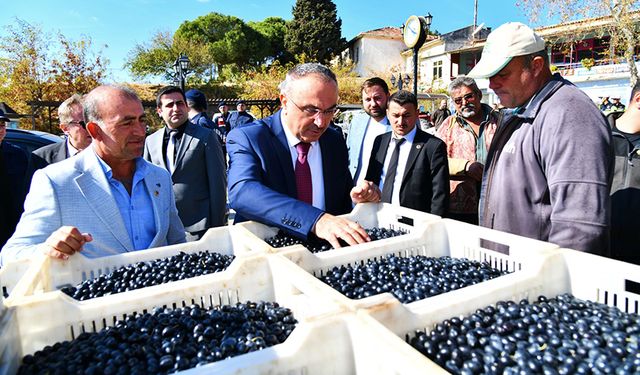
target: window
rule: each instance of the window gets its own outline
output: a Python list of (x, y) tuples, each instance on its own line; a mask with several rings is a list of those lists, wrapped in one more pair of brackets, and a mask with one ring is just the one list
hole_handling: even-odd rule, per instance
[(438, 61), (435, 61), (433, 64), (433, 79), (438, 79), (442, 78), (443, 73), (442, 72), (442, 68), (443, 64), (442, 60)]

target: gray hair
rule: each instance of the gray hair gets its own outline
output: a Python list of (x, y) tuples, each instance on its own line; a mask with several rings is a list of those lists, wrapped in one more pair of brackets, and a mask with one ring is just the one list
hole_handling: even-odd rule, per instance
[(82, 96), (76, 93), (64, 101), (58, 108), (58, 119), (61, 124), (65, 124), (73, 120), (72, 115), (73, 107), (78, 106), (82, 109)]
[(99, 104), (104, 101), (104, 91), (110, 89), (120, 91), (121, 94), (128, 99), (140, 101), (139, 97), (135, 91), (129, 87), (117, 85), (103, 85), (95, 88), (85, 96), (83, 103), (84, 115), (85, 121), (88, 122), (102, 123), (102, 116)]
[(327, 67), (318, 63), (304, 63), (296, 66), (287, 72), (285, 80), (280, 83), (279, 88), (281, 94), (287, 94), (290, 83), (296, 80), (312, 74), (318, 74), (325, 82), (333, 82), (337, 85), (337, 79), (334, 73)]
[(454, 79), (450, 84), (448, 88), (449, 94), (463, 86), (470, 88), (472, 91), (480, 97), (482, 96), (482, 92), (478, 87), (476, 82), (473, 78), (462, 76)]

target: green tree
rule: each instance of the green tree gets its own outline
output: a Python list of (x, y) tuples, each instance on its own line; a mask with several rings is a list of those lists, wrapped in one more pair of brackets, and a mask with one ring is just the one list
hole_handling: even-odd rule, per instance
[(287, 30), (287, 22), (283, 19), (279, 17), (269, 17), (259, 22), (249, 22), (248, 25), (255, 30), (262, 34), (264, 38), (268, 41), (270, 47), (267, 54), (267, 62), (277, 61), (282, 64), (285, 64), (294, 60), (294, 56), (290, 52), (286, 50), (285, 43), (285, 37)]
[(346, 40), (341, 37), (341, 19), (337, 18), (337, 10), (335, 4), (330, 0), (297, 0), (292, 12), (293, 14), (293, 20), (289, 21), (285, 41), (285, 45), (288, 51), (296, 55), (304, 53), (311, 60), (326, 64), (343, 50), (346, 44)]
[[(587, 29), (589, 33), (609, 36), (613, 53), (611, 57), (621, 54), (628, 64), (630, 71), (630, 83), (633, 87), (638, 80), (638, 72), (634, 59), (634, 50), (640, 43), (640, 36), (638, 28), (638, 10), (640, 6), (640, 1), (636, 0), (520, 0), (517, 4), (527, 12), (532, 23), (536, 23), (540, 19), (558, 18), (563, 22), (595, 17), (605, 17), (601, 20), (594, 20), (592, 27)], [(575, 28), (570, 31), (576, 40)]]
[(165, 31), (154, 34), (151, 41), (136, 45), (129, 55), (125, 64), (135, 79), (142, 79), (153, 77), (162, 77), (168, 81), (172, 80), (174, 73), (173, 66), (177, 57), (183, 52), (190, 58), (192, 74), (188, 76), (189, 84), (212, 80), (214, 76), (215, 59), (208, 51), (208, 47), (201, 39), (195, 38), (190, 39), (174, 35), (170, 32)]
[(213, 12), (199, 17), (192, 21), (186, 21), (182, 23), (176, 32), (176, 36), (188, 40), (198, 40), (204, 42), (218, 67), (225, 65), (234, 64), (241, 68), (260, 65), (264, 62), (269, 52), (269, 44), (266, 39), (261, 33), (250, 27), (238, 18)]

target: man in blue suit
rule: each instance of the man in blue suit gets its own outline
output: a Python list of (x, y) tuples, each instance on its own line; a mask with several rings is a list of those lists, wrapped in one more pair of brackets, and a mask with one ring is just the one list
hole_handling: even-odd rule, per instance
[(364, 185), (350, 196), (353, 183), (348, 167), (347, 149), (339, 134), (328, 127), (337, 108), (338, 86), (334, 73), (321, 64), (309, 63), (296, 66), (288, 72), (280, 87), (281, 110), (262, 120), (239, 126), (231, 131), (226, 139), (230, 162), (228, 182), (230, 206), (236, 210), (236, 222), (248, 219), (278, 227), (295, 236), (305, 239), (311, 233), (330, 242), (335, 247), (340, 247), (339, 238), (351, 245), (368, 241), (369, 237), (359, 224), (336, 216), (350, 212), (352, 207), (352, 201), (359, 202), (379, 199), (379, 191), (372, 184)]
[(78, 252), (91, 258), (185, 242), (185, 233), (176, 208), (170, 177), (167, 171), (145, 161), (142, 157), (146, 128), (146, 118), (141, 102), (135, 93), (127, 88), (112, 86), (99, 86), (87, 95), (84, 102), (84, 112), (87, 130), (93, 139), (92, 146), (75, 157), (50, 165), (34, 174), (30, 191), (25, 202), (25, 211), (14, 233), (0, 253), (0, 260), (2, 264), (15, 259), (33, 256), (37, 252), (43, 252), (51, 257), (66, 259)]
[(347, 145), (349, 152), (349, 169), (356, 185), (362, 183), (366, 174), (369, 160), (372, 150), (374, 141), (377, 136), (391, 131), (391, 127), (386, 115), (387, 105), (389, 94), (388, 86), (384, 80), (378, 77), (373, 77), (365, 81), (361, 86), (363, 108), (365, 112), (354, 116), (350, 124), (347, 140)]

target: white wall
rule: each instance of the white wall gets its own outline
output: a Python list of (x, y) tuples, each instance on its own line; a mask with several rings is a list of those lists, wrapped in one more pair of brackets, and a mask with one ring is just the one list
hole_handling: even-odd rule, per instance
[(354, 43), (354, 50), (357, 49), (357, 53), (358, 59), (355, 64), (355, 72), (362, 77), (369, 77), (373, 75), (387, 73), (392, 67), (403, 64), (403, 60), (401, 53), (406, 47), (402, 41), (389, 39), (383, 39), (369, 38), (365, 36)]

